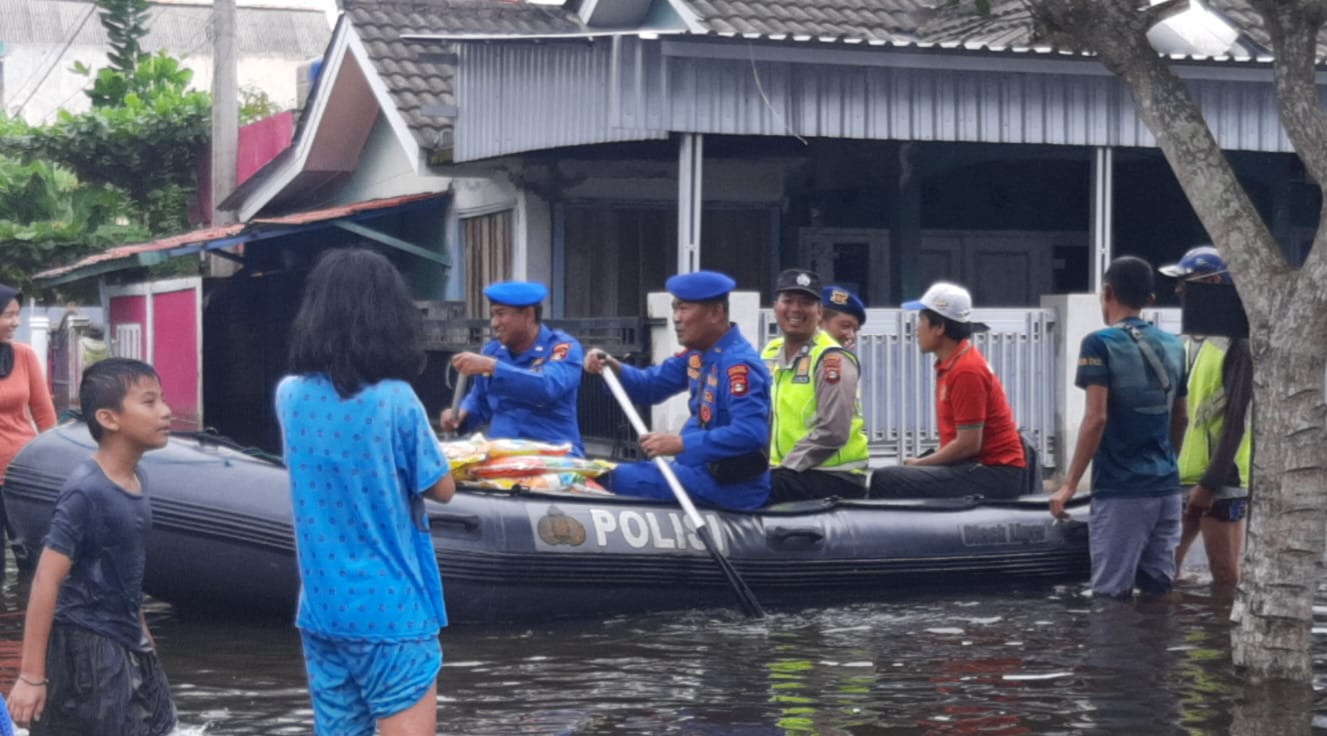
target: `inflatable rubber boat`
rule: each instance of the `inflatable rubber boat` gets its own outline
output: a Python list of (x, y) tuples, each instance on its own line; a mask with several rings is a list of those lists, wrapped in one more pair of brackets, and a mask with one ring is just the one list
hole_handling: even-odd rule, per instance
[[(451, 620), (458, 623), (603, 616), (635, 612), (732, 606), (735, 598), (722, 573), (675, 505), (625, 497), (550, 492), (487, 492), (462, 489), (449, 504), (426, 503)], [(1085, 498), (1073, 501), (1071, 521), (1057, 522), (1048, 515), (1045, 496), (998, 502), (973, 499), (825, 501), (786, 504), (751, 513), (702, 509), (722, 550), (765, 607), (822, 605), (838, 601), (885, 598), (918, 587), (1005, 585), (1016, 579), (1085, 580), (1089, 569)], [(287, 475), (278, 461), (252, 456), (216, 437), (174, 436), (167, 447), (145, 455), (154, 518), (144, 583), (146, 593), (182, 608), (208, 612), (292, 612), (298, 589)], [(84, 424), (66, 423), (41, 435), (21, 451), (8, 470), (3, 492), (17, 555), (31, 564), (39, 550), (56, 496), (68, 472), (95, 448)]]

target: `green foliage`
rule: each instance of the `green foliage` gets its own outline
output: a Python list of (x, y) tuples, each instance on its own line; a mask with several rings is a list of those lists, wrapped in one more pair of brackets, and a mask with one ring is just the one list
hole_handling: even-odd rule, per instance
[(112, 69), (126, 75), (131, 74), (145, 54), (141, 42), (148, 32), (149, 6), (148, 0), (97, 0), (101, 24), (106, 31), (111, 49), (108, 56)]
[(271, 116), (281, 111), (280, 106), (265, 92), (253, 86), (244, 86), (239, 89), (239, 125), (245, 125)]
[(136, 96), (141, 100), (153, 100), (165, 96), (186, 94), (193, 75), (192, 70), (182, 66), (179, 60), (170, 56), (163, 50), (154, 55), (142, 55), (135, 67), (127, 71), (112, 66), (102, 68), (93, 75), (88, 67), (80, 63), (74, 65), (73, 71), (93, 78), (92, 88), (83, 91), (90, 99), (94, 108), (125, 106), (130, 96)]
[(183, 228), (188, 193), (195, 188), (199, 156), (210, 137), (210, 97), (205, 93), (158, 86), (146, 98), (132, 92), (125, 97), (123, 106), (96, 108), (81, 114), (60, 113), (55, 123), (42, 127), (30, 127), (17, 120), (0, 123), (0, 153), (30, 161), (49, 160), (67, 167), (84, 181), (111, 185), (127, 192), (141, 208), (140, 221), (154, 233), (177, 231)]
[(110, 187), (81, 184), (71, 171), (45, 161), (24, 162), (0, 155), (0, 251), (5, 255), (0, 261), (0, 280), (32, 293), (31, 275), (54, 264), (67, 262), (117, 243), (146, 238), (147, 232), (127, 219), (133, 205), (122, 193)]

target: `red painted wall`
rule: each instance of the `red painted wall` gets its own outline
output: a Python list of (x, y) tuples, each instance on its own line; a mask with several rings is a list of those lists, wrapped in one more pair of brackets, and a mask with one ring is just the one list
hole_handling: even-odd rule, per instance
[(186, 290), (153, 294), (154, 339), (152, 363), (161, 377), (164, 394), (173, 414), (173, 423), (177, 428), (196, 429), (201, 428), (201, 408), (199, 404), (201, 372), (199, 362), (200, 345), (198, 330), (197, 292), (191, 288)]

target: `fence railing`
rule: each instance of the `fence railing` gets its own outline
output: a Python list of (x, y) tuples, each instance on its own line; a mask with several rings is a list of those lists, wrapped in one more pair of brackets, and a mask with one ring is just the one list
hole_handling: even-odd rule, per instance
[[(916, 336), (917, 312), (893, 309), (870, 309), (856, 349), (862, 368), (861, 394), (865, 425), (873, 455), (892, 457), (913, 456), (940, 443), (935, 410), (934, 358), (919, 351)], [(1055, 466), (1055, 359), (1052, 332), (1056, 313), (1045, 309), (974, 309), (974, 319), (989, 324), (992, 330), (974, 335), (973, 342), (988, 361), (1005, 388), (1017, 426), (1032, 439), (1046, 468)], [(772, 310), (762, 310), (762, 333), (767, 339), (778, 335), (778, 328)]]

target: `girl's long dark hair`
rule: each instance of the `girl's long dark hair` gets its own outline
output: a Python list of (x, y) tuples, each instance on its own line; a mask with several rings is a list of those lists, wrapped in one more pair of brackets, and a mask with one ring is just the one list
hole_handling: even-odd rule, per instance
[(308, 278), (299, 310), (293, 324), (290, 351), (290, 368), (296, 374), (327, 373), (340, 397), (349, 398), (368, 385), (386, 379), (414, 380), (425, 366), (420, 315), (399, 272), (384, 256), (366, 249), (336, 249), (323, 254)]

